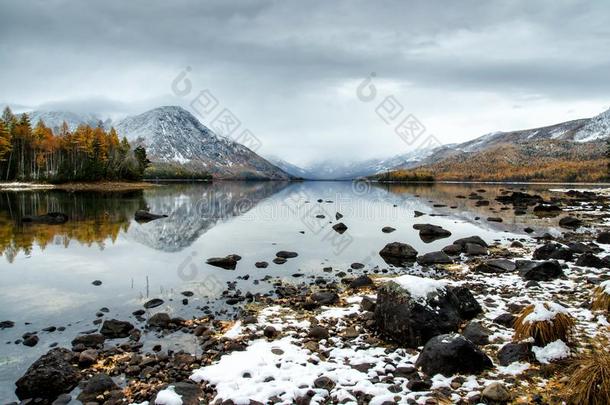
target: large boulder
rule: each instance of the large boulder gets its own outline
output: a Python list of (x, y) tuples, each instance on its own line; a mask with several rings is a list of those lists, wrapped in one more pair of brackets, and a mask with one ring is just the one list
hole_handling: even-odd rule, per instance
[(100, 330), (100, 334), (109, 339), (122, 338), (128, 337), (130, 333), (134, 328), (134, 325), (127, 321), (122, 321), (114, 319), (104, 321)]
[(521, 260), (517, 260), (516, 263), (518, 273), (524, 280), (543, 281), (551, 281), (560, 277), (564, 276), (564, 274), (560, 264), (555, 260), (541, 261)]
[(441, 374), (448, 377), (458, 373), (469, 374), (477, 374), (485, 370), (494, 367), (491, 359), (473, 343), (461, 335), (455, 333), (440, 335), (432, 338), (426, 343), (415, 364), (417, 367), (421, 367), (422, 371), (429, 375)]
[(398, 242), (394, 242), (386, 245), (379, 253), (386, 263), (398, 266), (402, 266), (407, 263), (415, 261), (417, 257), (418, 252), (411, 246), (407, 244)]
[(42, 398), (46, 403), (50, 403), (61, 394), (70, 392), (78, 384), (82, 377), (77, 367), (72, 364), (74, 353), (64, 348), (55, 348), (42, 356), (31, 365), (26, 372), (16, 383), (16, 388), (15, 392), (18, 398), (22, 400), (30, 398)]
[[(457, 331), (462, 321), (471, 319), (482, 311), (481, 307), (466, 287), (454, 287), (444, 284), (439, 281), (410, 276), (404, 276), (399, 278), (412, 277), (415, 286), (415, 290), (393, 281), (388, 282), (381, 286), (378, 291), (374, 315), (376, 326), (380, 333), (384, 336), (408, 347), (415, 348), (422, 345), (432, 337), (442, 334)], [(418, 295), (423, 291), (426, 295)]]

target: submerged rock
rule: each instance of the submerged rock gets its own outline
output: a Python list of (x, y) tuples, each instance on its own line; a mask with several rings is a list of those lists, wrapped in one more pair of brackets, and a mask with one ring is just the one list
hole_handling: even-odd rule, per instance
[(440, 335), (432, 338), (426, 343), (415, 364), (416, 366), (421, 368), (423, 372), (429, 375), (441, 374), (448, 377), (458, 373), (469, 374), (477, 374), (485, 370), (494, 367), (491, 359), (473, 343), (461, 335), (455, 333)]
[(440, 239), (445, 238), (451, 236), (451, 232), (445, 229), (440, 226), (429, 224), (414, 224), (413, 228), (419, 231), (419, 235), (422, 240), (427, 243)]
[(163, 304), (164, 302), (163, 300), (158, 298), (155, 298), (148, 301), (143, 304), (144, 308), (149, 309), (157, 307)]
[(342, 234), (349, 228), (343, 223), (339, 223), (332, 226), (332, 227), (337, 233)]
[(0, 322), (0, 330), (8, 328), (10, 328), (14, 327), (15, 323), (13, 321), (8, 320)]
[(280, 251), (276, 253), (276, 256), (282, 258), (286, 259), (290, 258), (294, 258), (298, 256), (298, 254), (297, 252), (287, 251)]
[(238, 255), (233, 254), (225, 257), (217, 257), (209, 258), (206, 263), (213, 266), (222, 268), (228, 270), (235, 270), (237, 263), (242, 258)]
[(82, 377), (79, 371), (72, 363), (73, 353), (67, 349), (61, 348), (55, 348), (42, 356), (31, 365), (23, 376), (15, 383), (17, 387), (15, 391), (18, 398), (22, 400), (30, 398), (41, 398), (51, 402), (61, 394), (70, 392), (78, 384)]

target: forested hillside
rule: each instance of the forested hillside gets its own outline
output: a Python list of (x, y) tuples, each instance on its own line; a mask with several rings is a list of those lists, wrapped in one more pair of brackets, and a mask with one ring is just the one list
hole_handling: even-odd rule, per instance
[(106, 131), (101, 123), (95, 127), (83, 124), (71, 131), (65, 121), (56, 133), (41, 121), (31, 123), (28, 114), (15, 115), (6, 106), (0, 120), (0, 181), (48, 181), (55, 182), (78, 181), (119, 180), (136, 180), (141, 179), (148, 163), (146, 152), (142, 146), (132, 150), (126, 138), (120, 139), (114, 128)]

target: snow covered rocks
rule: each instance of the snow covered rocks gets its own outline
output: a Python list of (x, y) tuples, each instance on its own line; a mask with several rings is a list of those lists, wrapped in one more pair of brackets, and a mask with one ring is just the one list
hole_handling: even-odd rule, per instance
[(481, 307), (467, 288), (450, 286), (448, 281), (424, 278), (408, 275), (404, 275), (387, 282), (379, 288), (375, 310), (375, 318), (376, 326), (381, 334), (405, 346), (415, 348), (424, 344), (432, 337), (443, 334), (456, 331), (462, 321), (471, 319), (481, 312)]
[(475, 345), (463, 336), (455, 333), (436, 336), (426, 343), (415, 364), (417, 367), (421, 367), (422, 371), (429, 375), (441, 374), (448, 377), (458, 373), (472, 374), (476, 374), (488, 369), (492, 368), (493, 364), (490, 358)]

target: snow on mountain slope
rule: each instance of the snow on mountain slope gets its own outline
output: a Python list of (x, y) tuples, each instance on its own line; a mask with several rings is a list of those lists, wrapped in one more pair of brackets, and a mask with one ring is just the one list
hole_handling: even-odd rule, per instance
[(311, 179), (315, 177), (314, 175), (307, 170), (293, 164), (274, 155), (265, 155), (264, 157), (270, 162), (292, 176), (296, 178)]
[(610, 109), (590, 119), (574, 136), (574, 141), (579, 142), (587, 142), (607, 138), (610, 134)]
[(369, 176), (375, 174), (398, 167), (416, 163), (424, 159), (431, 154), (432, 154), (435, 148), (424, 149), (422, 148), (388, 158), (376, 159), (371, 159), (363, 161), (349, 162), (337, 162), (333, 160), (329, 160), (319, 161), (307, 166), (304, 170), (310, 174), (309, 178), (326, 180), (331, 179), (343, 180)]
[(129, 141), (144, 145), (151, 161), (164, 163), (185, 165), (194, 170), (208, 172), (217, 178), (268, 179), (290, 179), (289, 175), (246, 147), (225, 137), (219, 136), (203, 125), (190, 113), (181, 107), (173, 106), (166, 106), (153, 109), (138, 115), (126, 118), (118, 122), (115, 127), (120, 136), (126, 136)]
[(101, 121), (107, 130), (112, 122), (108, 119), (104, 121), (101, 118), (94, 114), (82, 114), (66, 111), (49, 111), (37, 110), (27, 113), (33, 127), (41, 120), (56, 133), (58, 132), (64, 122), (66, 122), (71, 131), (75, 130), (80, 125), (89, 125), (93, 127), (98, 126)]

